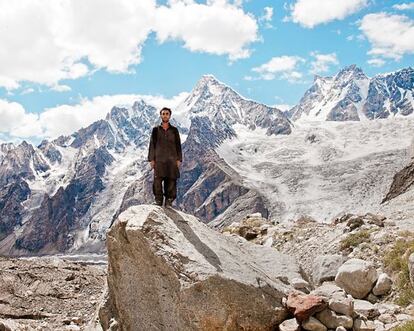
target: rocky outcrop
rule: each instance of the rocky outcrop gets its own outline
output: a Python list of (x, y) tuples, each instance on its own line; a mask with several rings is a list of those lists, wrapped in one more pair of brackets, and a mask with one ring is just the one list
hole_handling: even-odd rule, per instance
[(28, 252), (37, 253), (44, 251), (47, 252), (62, 252), (67, 250), (73, 245), (74, 239), (72, 231), (80, 228), (86, 226), (86, 224), (80, 224), (81, 217), (86, 214), (97, 193), (103, 189), (103, 185), (102, 178), (105, 172), (105, 168), (112, 163), (114, 159), (104, 146), (95, 150), (83, 160), (76, 165), (76, 174), (67, 187), (60, 187), (55, 194), (51, 197), (45, 194), (42, 202), (39, 208), (37, 208), (23, 228), (21, 236), (15, 242), (13, 253), (17, 255)]
[[(107, 235), (108, 261), (108, 279), (109, 295), (101, 321), (117, 321), (120, 330), (210, 330), (215, 329), (238, 330), (269, 330), (278, 325), (287, 318), (287, 311), (282, 304), (282, 299), (293, 288), (290, 284), (292, 279), (301, 277), (299, 268), (294, 260), (272, 248), (257, 246), (237, 236), (225, 236), (211, 229), (192, 216), (175, 210), (149, 205), (138, 205), (129, 208), (118, 216)], [(108, 322), (102, 325), (106, 331), (109, 327)]]
[(19, 178), (14, 182), (10, 183), (2, 187), (0, 191), (0, 241), (8, 235), (11, 234), (15, 226), (22, 224), (23, 207), (22, 202), (26, 200), (30, 194), (30, 189), (26, 181)]
[(390, 188), (388, 192), (382, 202), (383, 203), (392, 199), (404, 193), (412, 187), (414, 183), (414, 158), (409, 164), (401, 170), (395, 174)]
[[(260, 245), (277, 247), (279, 251), (295, 256), (303, 269), (302, 279), (310, 279), (307, 285), (302, 280), (302, 286), (295, 286), (297, 280), (292, 280), (295, 289), (299, 290), (302, 305), (296, 304), (295, 310), (306, 312), (307, 295), (311, 298), (320, 297), (327, 303), (327, 307), (320, 312), (312, 314), (307, 320), (298, 323), (299, 327), (290, 318), (283, 326), (286, 331), (297, 327), (307, 330), (324, 330), (328, 329), (345, 330), (345, 327), (361, 330), (376, 330), (386, 331), (414, 319), (414, 306), (403, 307), (390, 303), (410, 293), (409, 283), (401, 289), (398, 278), (402, 272), (389, 270), (383, 257), (397, 247), (408, 262), (408, 269), (412, 268), (409, 257), (412, 234), (405, 226), (402, 232), (395, 222), (381, 215), (367, 213), (362, 215), (346, 214), (334, 218), (330, 224), (318, 223), (308, 217), (302, 217), (292, 224), (270, 222), (255, 214), (220, 230), (226, 233), (236, 234)], [(403, 264), (402, 270), (407, 270)]]

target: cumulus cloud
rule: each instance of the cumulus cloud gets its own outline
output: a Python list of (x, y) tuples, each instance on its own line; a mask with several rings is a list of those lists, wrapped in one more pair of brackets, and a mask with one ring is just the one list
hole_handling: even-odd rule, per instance
[(22, 81), (38, 83), (51, 87), (59, 86), (59, 81), (66, 79), (76, 79), (99, 69), (115, 73), (125, 73), (132, 72), (131, 66), (138, 64), (142, 61), (142, 48), (150, 33), (154, 31), (159, 41), (178, 40), (189, 50), (228, 56), (233, 60), (250, 56), (249, 44), (258, 40), (258, 29), (256, 19), (240, 7), (241, 2), (231, 2), (224, 0), (211, 0), (204, 4), (199, 4), (191, 0), (175, 0), (158, 7), (155, 0), (58, 0), (26, 0), (16, 1), (0, 0), (0, 39), (2, 43), (0, 50), (0, 85), (10, 90), (18, 88)]
[(36, 114), (26, 112), (22, 105), (18, 103), (0, 99), (0, 118), (2, 119), (0, 122), (0, 132), (4, 134), (9, 134), (13, 136), (28, 137), (32, 136), (41, 135), (42, 132), (39, 121), (39, 116)]
[(393, 5), (393, 8), (399, 10), (410, 10), (414, 9), (414, 2), (410, 3), (406, 3), (398, 4)]
[(109, 95), (97, 96), (91, 99), (83, 98), (77, 104), (71, 105), (62, 105), (45, 109), (46, 110), (39, 114), (28, 113), (21, 104), (0, 99), (0, 117), (3, 119), (0, 122), (0, 132), (12, 138), (29, 138), (31, 137), (51, 139), (55, 138), (61, 135), (68, 135), (81, 128), (86, 127), (96, 121), (105, 118), (106, 115), (114, 105), (121, 105), (130, 106), (136, 101), (142, 99), (149, 104), (154, 106), (158, 109), (164, 106), (168, 106), (174, 109), (189, 93), (183, 92), (171, 98), (166, 98), (162, 96), (130, 94), (120, 95)]
[(372, 58), (367, 61), (368, 64), (375, 67), (380, 67), (384, 65), (385, 63), (385, 61), (383, 59), (379, 58)]
[(285, 21), (290, 20), (307, 28), (312, 28), (317, 25), (335, 20), (340, 20), (364, 8), (368, 4), (368, 0), (349, 0), (345, 1), (341, 0), (297, 0), (294, 4), (290, 6), (291, 16), (285, 18)]
[[(291, 82), (295, 82), (301, 79), (303, 75), (297, 69), (299, 64), (306, 61), (304, 59), (298, 56), (288, 56), (284, 55), (286, 56), (275, 57), (263, 64), (257, 67), (252, 68), (252, 71), (257, 73), (260, 75), (260, 79), (268, 80), (272, 80), (276, 78), (281, 79), (285, 79)], [(251, 80), (255, 78), (248, 76), (244, 79)]]
[(140, 45), (144, 42), (151, 28), (154, 12), (155, 2), (150, 0), (137, 1), (125, 0), (92, 0), (88, 1), (74, 0), (47, 1), (36, 0), (32, 1), (26, 0), (15, 2), (0, 0), (0, 38), (2, 45), (0, 52), (0, 85), (10, 89), (17, 88), (22, 80), (53, 86), (63, 79), (74, 79), (84, 76), (90, 71), (91, 67), (100, 68), (113, 72), (126, 72), (129, 65), (140, 62)]
[(263, 22), (266, 29), (267, 28), (271, 28), (273, 27), (271, 23), (273, 16), (273, 7), (264, 7), (264, 14), (259, 18), (259, 22)]
[(371, 43), (371, 50), (367, 53), (375, 57), (379, 57), (390, 58), (398, 60), (404, 55), (414, 53), (414, 20), (404, 15), (395, 15), (382, 12), (378, 13), (368, 14), (363, 17), (360, 23), (359, 28), (368, 41)]
[(161, 42), (168, 40), (180, 40), (184, 42), (184, 47), (192, 51), (206, 52), (219, 55), (228, 54), (230, 59), (234, 60), (248, 57), (251, 52), (246, 46), (250, 43), (258, 40), (258, 28), (257, 23), (253, 16), (245, 13), (242, 9), (223, 0), (209, 1), (207, 5), (187, 0), (188, 1), (170, 1), (169, 6), (162, 6), (158, 7), (156, 14), (155, 30), (157, 34), (157, 39)]
[(312, 55), (315, 59), (315, 60), (311, 62), (311, 67), (310, 72), (313, 74), (317, 74), (324, 73), (328, 71), (329, 71), (331, 65), (338, 65), (339, 63), (336, 53), (321, 54), (317, 52), (311, 52), (311, 57)]

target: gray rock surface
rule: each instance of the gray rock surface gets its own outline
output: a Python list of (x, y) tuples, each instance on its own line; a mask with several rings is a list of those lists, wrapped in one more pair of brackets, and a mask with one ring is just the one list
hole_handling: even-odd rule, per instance
[(282, 297), (293, 289), (289, 282), (294, 278), (300, 277), (299, 268), (294, 259), (271, 248), (255, 245), (237, 236), (225, 236), (208, 227), (193, 216), (172, 209), (149, 205), (137, 205), (129, 208), (121, 214), (111, 228), (107, 235), (108, 257), (108, 281), (110, 306), (109, 312), (121, 325), (121, 330), (150, 330), (154, 329), (195, 330), (204, 330), (210, 328), (233, 330), (240, 328), (266, 330), (282, 322), (286, 317), (286, 312), (282, 305)]
[(344, 257), (339, 254), (328, 254), (324, 255), (319, 255), (314, 261), (314, 265), (312, 277), (314, 284), (320, 284), (325, 281), (330, 280), (334, 280), (336, 275), (339, 268), (344, 262)]
[(354, 259), (349, 260), (342, 265), (338, 270), (335, 280), (336, 284), (344, 289), (347, 293), (351, 294), (355, 298), (361, 299), (365, 298), (372, 289), (377, 279), (377, 272), (373, 264), (369, 262), (359, 259)]

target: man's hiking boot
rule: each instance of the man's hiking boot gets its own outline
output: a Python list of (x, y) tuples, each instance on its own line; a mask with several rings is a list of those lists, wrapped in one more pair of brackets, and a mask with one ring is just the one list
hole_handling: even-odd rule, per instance
[(156, 200), (156, 201), (152, 203), (155, 205), (162, 206), (163, 204), (163, 202), (158, 200)]
[(171, 209), (172, 205), (173, 199), (167, 199), (165, 202), (165, 207), (170, 207)]

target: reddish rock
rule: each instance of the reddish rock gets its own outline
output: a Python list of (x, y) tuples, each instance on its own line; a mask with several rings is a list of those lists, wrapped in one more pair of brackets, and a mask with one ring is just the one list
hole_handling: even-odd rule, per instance
[(307, 319), (312, 315), (317, 312), (324, 310), (327, 306), (327, 302), (321, 297), (313, 295), (308, 295), (297, 292), (290, 292), (286, 304), (288, 309), (294, 316), (299, 322), (301, 322)]

